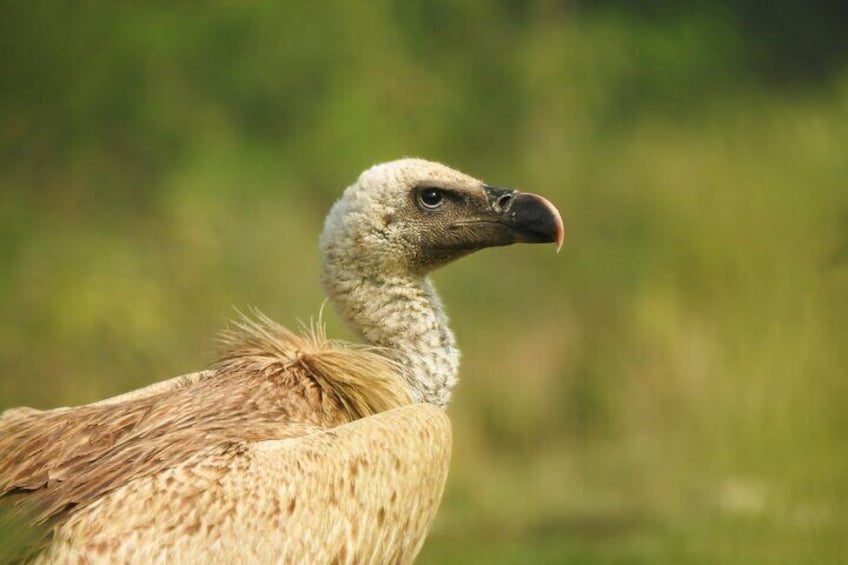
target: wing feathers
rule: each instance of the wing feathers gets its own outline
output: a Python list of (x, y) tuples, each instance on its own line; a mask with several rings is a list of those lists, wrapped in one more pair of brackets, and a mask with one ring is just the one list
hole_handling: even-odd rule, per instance
[(428, 404), (412, 404), (328, 430), (316, 430), (294, 439), (224, 444), (179, 466), (124, 485), (73, 516), (57, 530), (56, 541), (42, 559), (47, 563), (60, 556), (111, 562), (241, 562), (342, 563), (409, 563), (418, 554), (438, 508), (448, 471), (451, 445), (451, 426), (443, 410)]
[(23, 506), (36, 523), (66, 519), (69, 514), (133, 480), (153, 475), (180, 465), (198, 454), (231, 442), (245, 443), (302, 436), (308, 430), (333, 426), (409, 403), (405, 385), (394, 365), (374, 350), (354, 349), (325, 339), (322, 331), (313, 330), (309, 336), (298, 336), (260, 314), (257, 322), (243, 317), (223, 336), (227, 348), (214, 370), (177, 378), (92, 405), (47, 411), (16, 409), (0, 416), (0, 500)]

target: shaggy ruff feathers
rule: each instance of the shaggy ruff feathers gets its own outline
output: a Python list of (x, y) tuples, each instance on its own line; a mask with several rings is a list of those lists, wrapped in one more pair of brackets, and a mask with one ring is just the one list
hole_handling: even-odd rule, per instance
[(0, 416), (0, 481), (0, 501), (14, 505), (32, 524), (57, 524), (68, 518), (73, 512), (132, 480), (154, 474), (231, 443), (299, 437), (410, 403), (406, 387), (395, 364), (373, 348), (357, 347), (326, 339), (322, 326), (314, 325), (302, 335), (295, 334), (256, 311), (253, 319), (243, 315), (221, 334), (224, 350), (213, 371), (196, 378), (188, 378), (176, 388), (139, 398), (45, 411), (18, 408)]
[(314, 380), (320, 393), (330, 397), (332, 405), (339, 406), (349, 421), (368, 416), (410, 403), (406, 385), (400, 377), (403, 369), (383, 353), (381, 348), (327, 339), (323, 323), (313, 323), (299, 336), (255, 309), (252, 318), (243, 314), (232, 324), (233, 328), (221, 331), (220, 338), (224, 351), (215, 366), (219, 374), (240, 374), (244, 372), (271, 376), (297, 366)]

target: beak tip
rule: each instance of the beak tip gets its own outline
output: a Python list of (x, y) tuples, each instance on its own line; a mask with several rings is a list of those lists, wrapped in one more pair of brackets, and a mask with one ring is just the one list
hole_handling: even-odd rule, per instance
[(547, 208), (553, 217), (555, 228), (554, 241), (556, 244), (556, 253), (559, 253), (564, 243), (565, 234), (563, 222), (559, 211), (550, 201), (543, 197), (539, 196), (540, 199)]

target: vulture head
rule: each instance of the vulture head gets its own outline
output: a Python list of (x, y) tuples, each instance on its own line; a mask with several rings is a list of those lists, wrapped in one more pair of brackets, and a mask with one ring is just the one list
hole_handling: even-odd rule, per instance
[(322, 281), (337, 312), (369, 344), (384, 348), (404, 369), (414, 399), (443, 405), (447, 403), (458, 372), (459, 354), (440, 302), (427, 276), (432, 270), (479, 249), (516, 243), (556, 243), (559, 250), (565, 235), (560, 214), (550, 202), (541, 196), (492, 186), (438, 163), (417, 159), (402, 159), (374, 166), (362, 173), (333, 206), (327, 218), (320, 242), (324, 260)]
[(334, 205), (327, 218), (321, 241), (322, 252), (328, 261), (341, 261), (341, 254), (354, 261), (342, 261), (371, 271), (375, 275), (423, 276), (434, 269), (479, 249), (516, 243), (539, 243), (556, 242), (559, 250), (564, 238), (563, 225), (558, 210), (542, 196), (491, 186), (441, 164), (420, 159), (402, 159), (374, 166), (365, 171)]

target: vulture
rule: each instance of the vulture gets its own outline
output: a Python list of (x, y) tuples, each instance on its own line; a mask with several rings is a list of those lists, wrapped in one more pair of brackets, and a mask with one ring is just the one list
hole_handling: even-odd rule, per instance
[(29, 542), (6, 560), (40, 563), (123, 562), (148, 563), (409, 563), (419, 553), (438, 508), (446, 480), (451, 449), (451, 427), (445, 411), (456, 383), (460, 356), (442, 304), (428, 276), (435, 269), (476, 250), (522, 242), (563, 244), (563, 224), (558, 210), (544, 197), (489, 185), (439, 163), (408, 158), (373, 166), (361, 174), (329, 211), (319, 243), (323, 258), (321, 279), (332, 307), (364, 343), (355, 345), (328, 340), (319, 324), (294, 334), (256, 311), (233, 322), (223, 334), (223, 353), (210, 369), (181, 376), (93, 404), (45, 410), (14, 408), (0, 414), (0, 509), (7, 520), (18, 520)]

